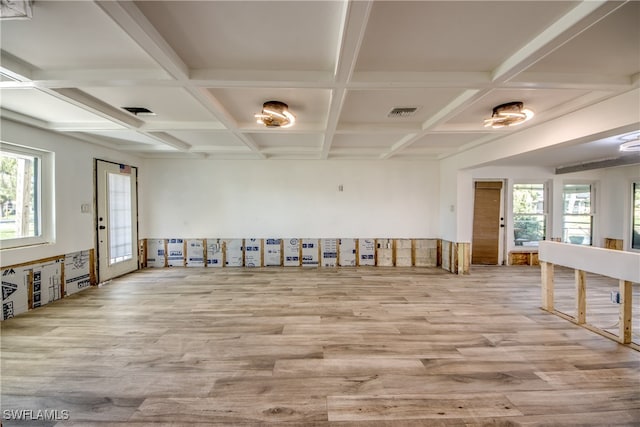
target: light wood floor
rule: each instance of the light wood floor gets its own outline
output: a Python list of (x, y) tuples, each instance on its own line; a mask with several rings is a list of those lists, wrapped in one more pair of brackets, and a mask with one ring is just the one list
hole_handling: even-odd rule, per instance
[[(68, 425), (223, 425), (416, 426), (564, 425), (640, 425), (640, 353), (540, 310), (540, 269), (535, 267), (473, 267), (470, 276), (456, 276), (439, 269), (405, 268), (301, 269), (297, 268), (227, 269), (150, 269), (135, 273), (1, 323), (2, 409), (54, 409), (70, 411)], [(17, 424), (3, 419), (4, 426)]]

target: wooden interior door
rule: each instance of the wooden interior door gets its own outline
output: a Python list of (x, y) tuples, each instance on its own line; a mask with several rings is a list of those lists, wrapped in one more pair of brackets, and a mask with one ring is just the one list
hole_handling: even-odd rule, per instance
[(496, 181), (490, 181), (488, 182), (476, 182), (475, 185), (472, 250), (472, 264), (493, 265), (498, 265), (500, 262), (500, 231), (502, 182)]

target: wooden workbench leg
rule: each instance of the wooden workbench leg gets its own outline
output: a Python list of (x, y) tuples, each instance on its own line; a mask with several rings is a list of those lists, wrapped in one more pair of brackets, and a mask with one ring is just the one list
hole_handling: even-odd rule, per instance
[(543, 261), (540, 262), (541, 268), (542, 296), (542, 308), (548, 311), (554, 311), (554, 264)]
[(624, 344), (631, 343), (632, 339), (632, 281), (619, 280), (619, 284), (620, 302), (619, 341)]

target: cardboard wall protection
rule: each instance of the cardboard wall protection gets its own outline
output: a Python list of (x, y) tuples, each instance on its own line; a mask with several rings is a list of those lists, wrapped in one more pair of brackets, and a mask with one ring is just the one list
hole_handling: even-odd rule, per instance
[(288, 239), (284, 239), (284, 266), (300, 266), (300, 243), (299, 239), (292, 238)]
[(319, 243), (318, 239), (302, 239), (302, 265), (306, 267), (319, 267)]
[(396, 239), (396, 251), (395, 256), (396, 261), (395, 265), (398, 267), (408, 267), (412, 266), (413, 262), (412, 255), (412, 243), (411, 239)]
[(147, 257), (146, 259), (147, 267), (152, 268), (160, 268), (165, 267), (166, 263), (165, 240), (163, 239), (147, 239)]
[(223, 239), (225, 250), (226, 250), (225, 257), (225, 266), (230, 267), (243, 267), (243, 239)]
[(15, 267), (2, 270), (2, 321), (28, 311), (28, 287), (30, 271), (28, 268), (20, 267)]
[(360, 266), (375, 266), (375, 239), (358, 239), (358, 255), (359, 259), (358, 262)]
[[(36, 308), (45, 305), (58, 299), (62, 298), (62, 292), (61, 288), (62, 278), (62, 272), (63, 258), (51, 262), (32, 266), (29, 266), (32, 276), (31, 286), (32, 308)], [(88, 284), (84, 287), (90, 287), (90, 279), (88, 276), (86, 280)], [(68, 264), (65, 259), (64, 264)], [(75, 287), (71, 286), (72, 290)]]
[(264, 239), (264, 266), (281, 266), (281, 258), (282, 254), (281, 249), (281, 239)]
[(262, 243), (261, 239), (245, 239), (245, 267), (262, 267)]
[(323, 267), (333, 267), (337, 266), (338, 250), (338, 239), (320, 239), (321, 250), (322, 260), (321, 262)]
[[(75, 253), (66, 255), (64, 260), (65, 290), (65, 296), (73, 294), (90, 287), (91, 286), (90, 265), (90, 256), (89, 251), (81, 251)], [(44, 271), (42, 272), (47, 274), (50, 278), (44, 277), (43, 278), (50, 286), (51, 274), (54, 272)], [(35, 269), (34, 271), (34, 289), (35, 287)], [(35, 293), (34, 295), (34, 307), (35, 305)]]
[(415, 239), (414, 242), (415, 248), (414, 250), (415, 266), (420, 267), (433, 267), (437, 266), (438, 240), (436, 239)]
[(206, 263), (208, 267), (224, 267), (224, 262), (223, 243), (221, 239), (206, 239), (207, 257)]
[(167, 264), (169, 267), (176, 266), (184, 266), (185, 264), (184, 243), (184, 239), (168, 239), (167, 244)]
[(204, 250), (204, 241), (201, 239), (188, 239), (186, 242), (187, 251), (186, 249), (186, 267), (205, 267)]
[(347, 238), (345, 239), (338, 239), (339, 251), (339, 259), (338, 266), (356, 266), (356, 239), (352, 238)]
[(389, 267), (394, 265), (393, 254), (393, 239), (377, 239), (376, 251), (377, 261), (377, 266), (385, 266)]

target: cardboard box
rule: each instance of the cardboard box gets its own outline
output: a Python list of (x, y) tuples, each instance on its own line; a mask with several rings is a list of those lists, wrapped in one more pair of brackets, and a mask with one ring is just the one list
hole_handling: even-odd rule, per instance
[(262, 267), (262, 248), (261, 239), (245, 239), (245, 267)]
[(166, 263), (165, 240), (163, 239), (147, 239), (147, 257), (146, 259), (147, 267), (152, 268), (160, 268), (165, 267)]
[(207, 267), (224, 267), (224, 262), (223, 243), (221, 239), (206, 239), (207, 255), (207, 259), (206, 261)]
[(14, 317), (14, 316), (28, 311), (28, 294), (30, 270), (24, 267), (7, 268), (2, 271), (2, 311), (1, 315), (3, 320)]
[(282, 255), (281, 248), (281, 239), (264, 239), (264, 266), (281, 266), (281, 259)]
[(204, 250), (204, 241), (201, 239), (188, 239), (186, 242), (187, 249), (186, 254), (186, 267), (205, 267)]
[(358, 239), (358, 244), (359, 266), (375, 266), (375, 239)]
[(344, 239), (338, 239), (339, 251), (339, 266), (356, 266), (356, 239), (350, 238)]
[(337, 266), (338, 250), (338, 246), (337, 239), (320, 239), (322, 261), (322, 266), (327, 267), (333, 267)]
[(300, 266), (300, 243), (299, 239), (289, 238), (291, 239), (284, 239), (284, 266)]
[(224, 239), (223, 241), (225, 248), (225, 266), (230, 267), (243, 267), (243, 260), (244, 256), (243, 252), (243, 239)]
[(302, 239), (302, 266), (307, 267), (319, 267), (319, 243), (318, 239)]
[[(65, 296), (71, 295), (87, 288), (91, 286), (91, 277), (90, 254), (88, 250), (66, 255), (64, 260), (65, 276)], [(53, 274), (57, 274), (59, 279), (60, 273), (48, 268), (43, 270), (43, 285), (52, 286), (51, 280), (53, 279)], [(36, 270), (34, 270), (34, 288), (35, 286), (35, 280)], [(35, 288), (34, 290), (34, 308), (35, 306)]]
[(184, 243), (184, 239), (168, 239), (167, 244), (167, 263), (169, 267), (177, 266), (182, 268), (185, 264)]

